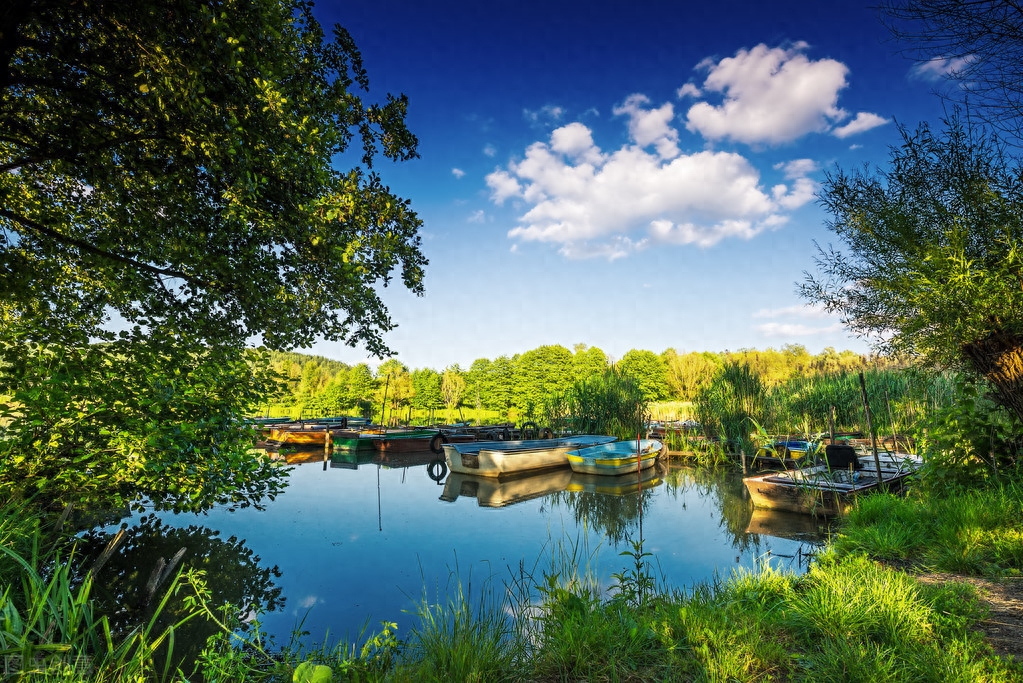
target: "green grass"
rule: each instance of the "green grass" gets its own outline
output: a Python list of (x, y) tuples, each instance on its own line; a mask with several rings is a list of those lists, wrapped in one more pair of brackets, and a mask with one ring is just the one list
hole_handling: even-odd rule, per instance
[(847, 554), (861, 552), (880, 559), (906, 562), (928, 570), (992, 576), (1004, 575), (1023, 576), (1023, 498), (1018, 485), (1007, 484), (990, 489), (935, 495), (903, 497), (888, 495), (876, 495), (862, 498), (849, 516), (834, 544), (837, 551)]

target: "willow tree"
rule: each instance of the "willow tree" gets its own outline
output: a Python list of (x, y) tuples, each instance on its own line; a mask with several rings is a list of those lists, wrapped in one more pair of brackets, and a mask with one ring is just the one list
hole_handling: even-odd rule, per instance
[(252, 473), (238, 419), (265, 386), (246, 386), (246, 341), (254, 337), (275, 350), (304, 345), (318, 337), (387, 353), (382, 334), (394, 326), (377, 292), (399, 271), (403, 286), (421, 294), (425, 260), (420, 251), (419, 220), (406, 201), (390, 192), (373, 169), (374, 159), (407, 160), (417, 156), (417, 140), (405, 127), (407, 100), (388, 95), (383, 105), (363, 102), (369, 79), (350, 34), (338, 27), (328, 39), (303, 0), (247, 0), (226, 4), (209, 0), (22, 0), (0, 8), (0, 412), (7, 429), (0, 437), (0, 482), (65, 497), (32, 472), (102, 473), (95, 490), (134, 491), (159, 505), (198, 508), (224, 497), (254, 499), (273, 487), (246, 488), (262, 476)]
[(973, 131), (954, 117), (937, 136), (924, 124), (914, 132), (903, 130), (903, 145), (892, 149), (888, 169), (847, 173), (840, 170), (828, 175), (820, 195), (820, 204), (832, 215), (828, 226), (842, 243), (840, 247), (818, 248), (818, 275), (807, 274), (801, 289), (802, 296), (840, 314), (852, 331), (871, 340), (879, 352), (917, 357), (929, 365), (965, 370), (988, 378), (999, 403), (1023, 418), (1023, 175), (1005, 156), (996, 140)]

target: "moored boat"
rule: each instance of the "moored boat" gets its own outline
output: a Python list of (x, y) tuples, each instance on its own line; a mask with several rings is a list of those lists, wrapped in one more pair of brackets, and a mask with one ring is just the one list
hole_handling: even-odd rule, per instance
[(566, 455), (567, 451), (615, 441), (615, 437), (596, 435), (579, 435), (563, 438), (516, 441), (493, 441), (457, 444), (444, 444), (443, 448), (448, 467), (452, 472), (482, 476), (499, 477), (522, 472), (565, 466), (569, 464)]
[(743, 481), (756, 508), (784, 510), (809, 514), (830, 515), (842, 514), (853, 504), (857, 496), (880, 489), (891, 491), (900, 491), (906, 479), (920, 466), (917, 459), (909, 457), (902, 460), (890, 455), (884, 459), (879, 457), (881, 478), (879, 482), (877, 468), (872, 456), (860, 456), (854, 465), (847, 468), (832, 468), (825, 464), (781, 472), (775, 472), (747, 477)]
[(660, 441), (649, 439), (642, 439), (602, 444), (568, 451), (566, 456), (570, 465), (575, 472), (600, 475), (617, 475), (631, 473), (650, 467), (654, 464), (663, 447)]

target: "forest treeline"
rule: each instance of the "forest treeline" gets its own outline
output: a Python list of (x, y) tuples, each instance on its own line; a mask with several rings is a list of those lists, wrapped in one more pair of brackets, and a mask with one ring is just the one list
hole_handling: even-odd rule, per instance
[(270, 366), (284, 378), (285, 393), (266, 405), (266, 411), (286, 409), (294, 416), (320, 416), (330, 414), (378, 415), (383, 407), (391, 415), (404, 415), (408, 410), (423, 411), (466, 408), (490, 411), (511, 419), (532, 419), (539, 416), (546, 401), (581, 381), (603, 372), (612, 365), (638, 383), (646, 401), (693, 401), (726, 364), (744, 364), (754, 371), (768, 389), (795, 378), (838, 374), (867, 368), (898, 367), (895, 361), (829, 348), (812, 355), (803, 345), (789, 344), (777, 349), (747, 349), (719, 352), (680, 352), (670, 348), (659, 354), (646, 350), (631, 350), (615, 361), (599, 348), (577, 343), (572, 350), (560, 345), (547, 345), (511, 356), (477, 359), (467, 369), (455, 364), (440, 370), (429, 368), (411, 369), (397, 359), (388, 359), (375, 370), (363, 363), (353, 366), (320, 356), (269, 351)]

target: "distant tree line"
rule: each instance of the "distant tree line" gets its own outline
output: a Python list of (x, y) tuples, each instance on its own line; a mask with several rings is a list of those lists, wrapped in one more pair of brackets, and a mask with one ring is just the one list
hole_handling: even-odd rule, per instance
[(413, 410), (417, 413), (464, 408), (491, 411), (510, 418), (526, 420), (538, 418), (551, 397), (562, 394), (573, 385), (603, 372), (610, 364), (637, 382), (646, 401), (693, 401), (728, 363), (743, 363), (756, 372), (766, 386), (772, 387), (795, 378), (841, 373), (883, 363), (895, 364), (846, 350), (839, 352), (830, 347), (814, 355), (801, 345), (790, 344), (778, 349), (707, 352), (679, 352), (671, 347), (659, 354), (646, 350), (631, 350), (615, 361), (599, 348), (577, 343), (572, 350), (560, 345), (546, 345), (512, 356), (476, 359), (466, 370), (456, 364), (440, 370), (429, 368), (412, 369), (393, 357), (373, 371), (365, 362), (352, 366), (320, 356), (280, 352), (270, 352), (270, 366), (285, 379), (286, 391), (279, 404), (302, 408), (307, 415), (354, 414), (379, 417), (381, 410), (401, 418)]

